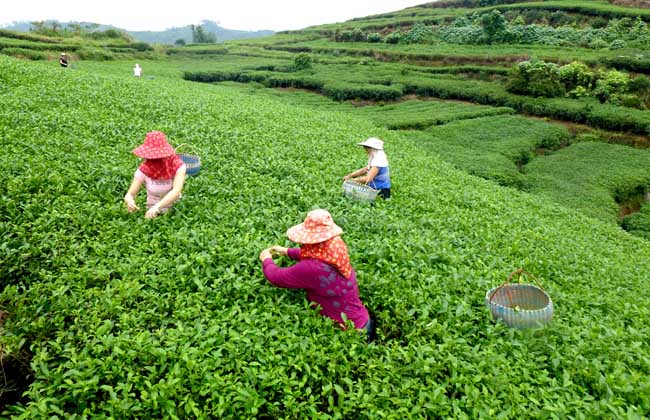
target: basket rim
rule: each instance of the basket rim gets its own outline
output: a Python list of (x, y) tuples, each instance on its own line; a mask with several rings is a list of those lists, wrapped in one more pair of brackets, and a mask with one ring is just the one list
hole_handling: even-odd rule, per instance
[(177, 152), (176, 154), (180, 157), (181, 156), (194, 157), (200, 160), (200, 156), (196, 154), (188, 153), (181, 153)]
[[(511, 284), (506, 286), (531, 286), (536, 289), (542, 292), (548, 299), (548, 303), (544, 308), (538, 309), (520, 309), (516, 312), (528, 312), (530, 313), (546, 311), (550, 308), (553, 308), (553, 303), (551, 298), (549, 294), (544, 290), (537, 286), (530, 284), (525, 284), (519, 283), (517, 284)], [(515, 309), (492, 301), (492, 295), (497, 289), (505, 287), (505, 286), (498, 286), (488, 290), (486, 293), (485, 298), (487, 301), (487, 307), (496, 307), (503, 308), (506, 310), (515, 311)]]
[(347, 185), (351, 186), (360, 187), (373, 191), (377, 191), (378, 192), (379, 190), (372, 187), (367, 184), (361, 183), (355, 181), (349, 180), (347, 180), (343, 182), (343, 186)]

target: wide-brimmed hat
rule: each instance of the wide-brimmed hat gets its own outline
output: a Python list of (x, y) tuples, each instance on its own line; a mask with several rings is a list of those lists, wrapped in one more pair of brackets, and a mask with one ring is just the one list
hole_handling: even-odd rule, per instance
[(340, 235), (343, 231), (340, 227), (335, 224), (329, 212), (322, 209), (317, 209), (308, 213), (304, 222), (288, 229), (287, 234), (288, 238), (294, 242), (301, 244), (314, 244), (319, 243)]
[(379, 150), (383, 150), (383, 148), (384, 142), (381, 140), (377, 138), (372, 137), (370, 138), (369, 138), (363, 142), (357, 144), (357, 145), (369, 147), (373, 149)]
[(167, 142), (165, 134), (159, 131), (153, 131), (146, 134), (144, 143), (132, 151), (137, 156), (147, 159), (158, 159), (172, 156), (176, 154), (174, 148)]

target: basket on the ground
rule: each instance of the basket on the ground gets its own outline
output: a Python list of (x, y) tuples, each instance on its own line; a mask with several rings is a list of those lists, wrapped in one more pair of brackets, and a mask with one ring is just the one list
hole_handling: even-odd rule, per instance
[(491, 289), (486, 293), (485, 302), (495, 319), (500, 319), (508, 326), (521, 329), (540, 327), (547, 325), (553, 319), (553, 304), (549, 295), (538, 285), (516, 283), (511, 285), (510, 281), (514, 275), (524, 274), (537, 281), (533, 275), (522, 269), (518, 269), (509, 275), (508, 279), (500, 286)]
[(343, 183), (343, 189), (344, 195), (352, 199), (360, 201), (369, 202), (373, 202), (376, 198), (379, 190), (369, 187), (368, 185), (349, 180), (348, 180)]
[[(182, 144), (176, 147), (177, 154), (183, 161), (187, 166), (186, 175), (193, 176), (198, 174), (201, 169), (201, 161), (199, 156), (194, 149), (190, 146), (186, 144)], [(179, 151), (182, 147), (183, 148), (188, 151), (185, 152)]]

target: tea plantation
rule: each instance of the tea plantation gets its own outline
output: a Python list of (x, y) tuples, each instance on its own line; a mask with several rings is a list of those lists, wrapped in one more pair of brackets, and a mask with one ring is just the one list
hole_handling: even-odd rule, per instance
[[(0, 31), (0, 419), (168, 419), (259, 418), (378, 419), (441, 418), (640, 419), (650, 417), (650, 116), (650, 10), (623, 6), (635, 1), (582, 0), (578, 1), (442, 0), (412, 8), (250, 40), (179, 47), (151, 46), (116, 34), (114, 39), (47, 36)], [(378, 339), (369, 345), (358, 332), (338, 329), (308, 305), (303, 292), (275, 289), (264, 278), (257, 254), (274, 243), (293, 247), (284, 233), (314, 208), (327, 208), (342, 229), (358, 279), (361, 299), (378, 320)], [(170, 213), (152, 220), (127, 212), (122, 200), (139, 161), (131, 152), (152, 129), (165, 132), (173, 145), (190, 144), (201, 155), (202, 172), (186, 181), (181, 200)], [(517, 331), (491, 319), (484, 295), (520, 266), (535, 274), (553, 300), (556, 316), (546, 328)], [(369, 206), (345, 199), (340, 177), (367, 162), (364, 151), (354, 144), (372, 136), (383, 138), (391, 167), (393, 198)], [(72, 68), (60, 69), (54, 60), (64, 48), (74, 57)], [(136, 60), (145, 69), (142, 79), (131, 76)]]
[[(390, 418), (441, 417), (639, 418), (650, 414), (649, 292), (650, 244), (609, 223), (591, 219), (537, 197), (467, 175), (421, 149), (410, 140), (351, 114), (293, 106), (269, 97), (248, 95), (233, 87), (205, 85), (165, 78), (134, 80), (116, 75), (61, 70), (50, 65), (0, 57), (0, 137), (2, 156), (0, 307), (3, 313), (2, 340), (4, 370), (28, 365), (33, 380), (22, 397), (4, 401), (3, 416), (18, 419), (55, 418)], [(288, 245), (284, 231), (315, 207), (328, 208), (342, 227), (358, 274), (362, 299), (379, 319), (379, 340), (369, 345), (354, 331), (342, 332), (308, 306), (302, 293), (275, 289), (265, 282), (257, 256), (261, 248), (275, 242)], [(201, 151), (203, 171), (187, 182), (183, 198), (172, 213), (151, 221), (125, 211), (121, 198), (138, 163), (130, 152), (151, 128), (165, 131), (174, 144), (190, 143)], [(536, 273), (556, 304), (555, 320), (547, 329), (515, 331), (492, 321), (484, 305), (484, 294), (519, 266)], [(376, 135), (386, 139), (395, 184), (393, 200), (368, 207), (342, 198), (339, 177), (365, 160), (355, 141)], [(15, 386), (7, 376), (3, 397)]]

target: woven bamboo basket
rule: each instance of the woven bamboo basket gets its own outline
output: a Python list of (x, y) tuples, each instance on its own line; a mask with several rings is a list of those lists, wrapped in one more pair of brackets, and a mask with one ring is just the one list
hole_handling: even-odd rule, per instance
[[(533, 275), (521, 268), (511, 273), (503, 284), (488, 291), (485, 297), (485, 301), (494, 319), (500, 319), (507, 325), (514, 328), (523, 329), (542, 327), (550, 323), (553, 317), (554, 310), (552, 300)], [(512, 278), (517, 274), (520, 281), (522, 274), (531, 278), (535, 281), (536, 285), (531, 284), (511, 283)]]
[[(189, 176), (194, 176), (198, 174), (201, 169), (201, 160), (195, 149), (190, 146), (186, 144), (182, 144), (178, 146), (177, 145), (176, 150), (177, 154), (186, 165), (187, 169), (186, 174)], [(179, 149), (183, 149), (187, 151), (185, 152), (179, 151)]]
[(343, 183), (343, 191), (345, 196), (355, 200), (370, 203), (374, 202), (379, 192), (379, 190), (370, 187), (366, 184), (362, 184), (351, 180), (348, 180)]

